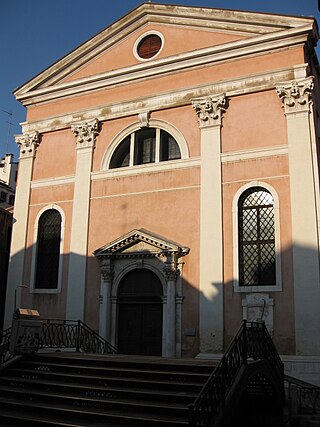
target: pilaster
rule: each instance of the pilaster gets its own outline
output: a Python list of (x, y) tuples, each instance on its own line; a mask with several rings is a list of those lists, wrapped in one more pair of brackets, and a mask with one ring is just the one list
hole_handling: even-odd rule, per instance
[(31, 182), (35, 155), (40, 142), (40, 137), (39, 132), (36, 131), (21, 135), (15, 137), (16, 143), (20, 149), (18, 182), (17, 182), (14, 212), (13, 216), (14, 218), (12, 233), (10, 261), (9, 265), (7, 287), (5, 316), (4, 323), (5, 328), (10, 327), (14, 308), (14, 302), (16, 298), (16, 305), (20, 307), (21, 301), (21, 285), (23, 284), (24, 266), (25, 251), (28, 219)]
[(67, 302), (66, 315), (68, 319), (77, 320), (84, 320), (85, 295), (86, 279), (87, 249), (88, 233), (89, 208), (90, 196), (92, 159), (96, 138), (99, 132), (99, 123), (97, 118), (89, 122), (85, 122), (74, 124), (71, 128), (76, 138), (76, 146), (77, 154), (72, 218), (70, 246), (69, 268), (68, 281)]
[(224, 94), (218, 96), (195, 99), (191, 102), (198, 118), (201, 135), (201, 181), (200, 222), (200, 353), (220, 353), (223, 349), (223, 249), (222, 196), (221, 173), (221, 135), (222, 117), (227, 107), (227, 100)]
[(317, 159), (313, 147), (312, 137), (315, 125), (312, 119), (312, 109), (313, 77), (301, 80), (285, 83), (277, 87), (277, 92), (282, 102), (287, 121), (291, 208), (294, 293), (295, 324), (296, 340), (296, 355), (311, 355), (320, 354), (320, 342), (314, 339), (318, 334), (320, 326), (320, 313), (318, 305), (320, 300), (319, 275), (319, 246), (318, 211), (319, 189), (315, 178), (318, 173)]
[(112, 287), (114, 272), (110, 257), (102, 260), (101, 265), (101, 282), (99, 300), (100, 307), (99, 310), (99, 335), (106, 339), (107, 341), (111, 342), (111, 335), (112, 313), (112, 303), (111, 299), (112, 295)]
[(174, 256), (171, 260), (171, 256), (169, 256), (164, 269), (164, 273), (166, 277), (167, 281), (167, 297), (166, 301), (167, 307), (166, 311), (165, 334), (165, 347), (163, 350), (163, 357), (176, 357), (176, 281), (179, 275), (179, 271), (177, 267), (177, 262)]

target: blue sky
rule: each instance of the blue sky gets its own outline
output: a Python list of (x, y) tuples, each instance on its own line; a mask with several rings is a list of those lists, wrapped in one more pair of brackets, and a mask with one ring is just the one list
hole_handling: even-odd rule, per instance
[[(7, 152), (13, 153), (18, 159), (18, 151), (14, 141), (14, 135), (22, 132), (19, 124), (25, 120), (25, 109), (12, 95), (13, 90), (25, 83), (40, 72), (115, 21), (144, 2), (139, 0), (4, 0), (0, 0), (0, 151), (0, 157)], [(318, 9), (318, 0), (168, 0), (160, 0), (156, 3), (173, 4), (254, 11), (280, 14), (314, 16), (320, 26), (320, 15)], [(320, 41), (317, 51), (320, 60)], [(10, 116), (13, 124), (9, 126)]]

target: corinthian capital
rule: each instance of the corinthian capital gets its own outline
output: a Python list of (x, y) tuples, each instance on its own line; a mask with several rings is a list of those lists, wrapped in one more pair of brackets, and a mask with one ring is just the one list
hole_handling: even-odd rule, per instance
[(199, 124), (200, 127), (215, 126), (221, 126), (222, 116), (223, 112), (225, 112), (227, 107), (227, 100), (225, 94), (222, 94), (216, 97), (210, 97), (194, 99), (192, 101), (193, 108), (198, 116)]
[(113, 267), (112, 265), (103, 265), (101, 268), (101, 278), (102, 278), (104, 282), (108, 283), (112, 283), (113, 278), (114, 274)]
[(20, 135), (16, 135), (15, 137), (15, 141), (18, 146), (20, 150), (20, 159), (25, 158), (35, 157), (36, 150), (38, 146), (40, 143), (40, 137), (39, 132), (35, 131), (26, 134)]
[(289, 113), (293, 113), (303, 111), (309, 111), (312, 103), (312, 93), (314, 86), (313, 77), (300, 81), (293, 81), (282, 85), (277, 87), (277, 93), (281, 100), (286, 114)]
[(95, 143), (96, 137), (99, 133), (99, 122), (97, 118), (89, 122), (84, 122), (76, 124), (71, 127), (72, 131), (76, 137), (77, 141), (77, 148), (81, 148), (94, 147)]

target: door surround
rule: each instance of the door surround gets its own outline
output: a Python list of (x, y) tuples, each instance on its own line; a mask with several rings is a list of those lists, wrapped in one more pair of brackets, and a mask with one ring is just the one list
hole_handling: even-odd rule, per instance
[(99, 262), (101, 280), (100, 284), (99, 311), (99, 334), (117, 346), (118, 314), (119, 305), (118, 296), (121, 279), (131, 270), (142, 268), (151, 270), (158, 276), (163, 288), (162, 302), (163, 306), (163, 316), (162, 357), (181, 357), (181, 331), (183, 292), (182, 270), (183, 264), (181, 258), (189, 253), (189, 248), (144, 229), (136, 229), (98, 249), (94, 253)]

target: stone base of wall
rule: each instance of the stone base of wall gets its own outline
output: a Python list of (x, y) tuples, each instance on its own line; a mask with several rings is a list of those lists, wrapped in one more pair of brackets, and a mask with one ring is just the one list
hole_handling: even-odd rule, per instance
[[(284, 355), (280, 355), (281, 359), (284, 364), (284, 372), (285, 374), (306, 382), (319, 386), (320, 386), (320, 357), (316, 356), (304, 356)], [(195, 359), (212, 360), (213, 364), (218, 364), (224, 354), (217, 354), (199, 353)]]
[(284, 355), (280, 355), (281, 359), (284, 364), (284, 370), (285, 374), (301, 380), (315, 385), (320, 386), (320, 357), (316, 356), (298, 356)]

